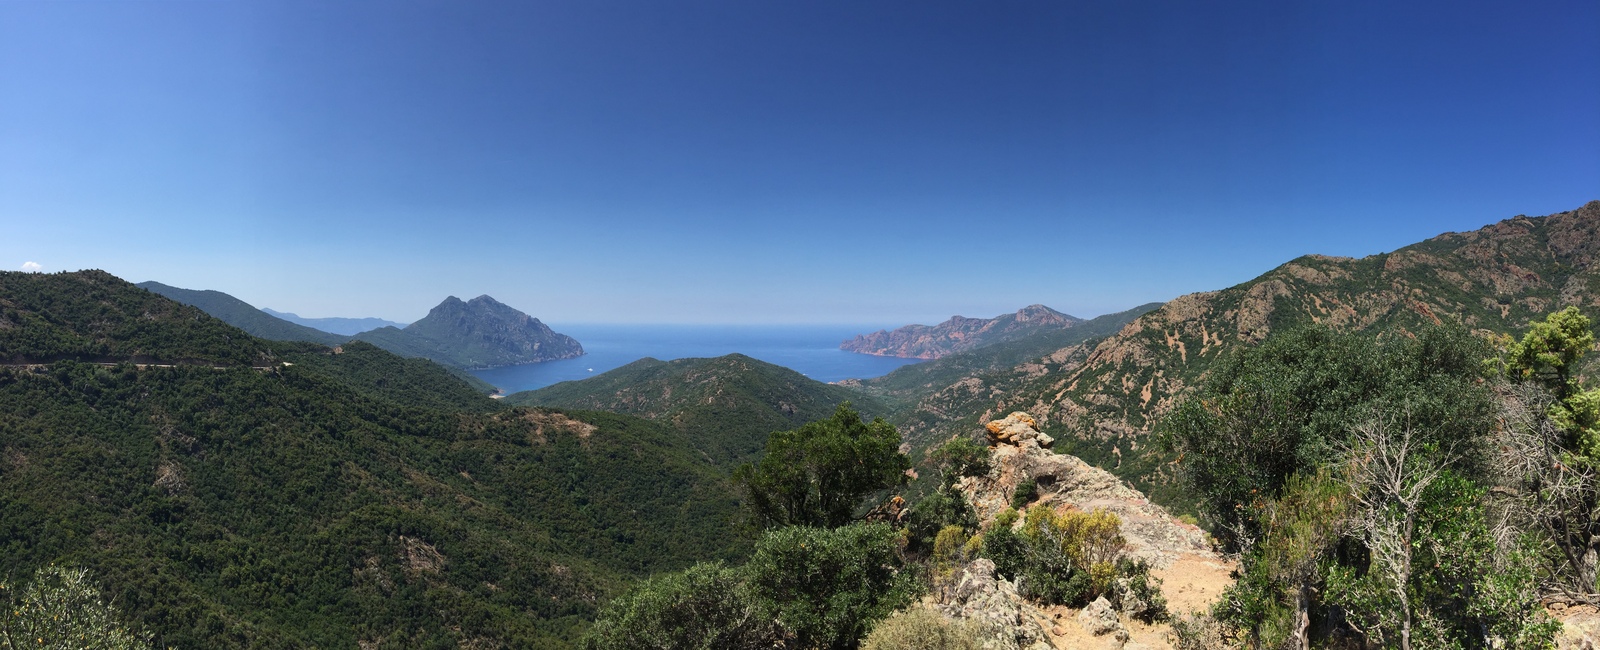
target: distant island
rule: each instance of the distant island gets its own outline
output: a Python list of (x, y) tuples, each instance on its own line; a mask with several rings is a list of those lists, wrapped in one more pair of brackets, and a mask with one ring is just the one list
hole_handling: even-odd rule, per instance
[(1011, 314), (1006, 314), (990, 319), (956, 316), (936, 326), (909, 325), (890, 331), (885, 330), (858, 336), (840, 344), (840, 350), (874, 355), (926, 359), (938, 359), (952, 354), (1018, 338), (1037, 331), (1068, 328), (1081, 323), (1082, 319), (1062, 313), (1040, 304), (1034, 304)]

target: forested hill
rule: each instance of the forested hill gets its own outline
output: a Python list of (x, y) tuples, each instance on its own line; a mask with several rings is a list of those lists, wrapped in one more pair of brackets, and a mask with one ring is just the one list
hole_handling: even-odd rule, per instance
[(853, 400), (857, 409), (868, 416), (885, 414), (886, 410), (876, 399), (805, 377), (798, 372), (737, 353), (715, 358), (693, 358), (668, 361), (646, 358), (591, 378), (509, 395), (504, 401), (513, 404), (542, 405), (601, 410), (642, 416), (674, 427), (687, 435), (695, 446), (718, 463), (745, 461), (762, 449), (771, 431), (792, 429), (804, 423), (829, 417), (840, 403)]
[(158, 645), (185, 648), (302, 647), (567, 647), (593, 616), (594, 608), (628, 580), (702, 559), (739, 557), (741, 547), (724, 532), (735, 505), (719, 473), (672, 428), (624, 415), (504, 407), (470, 391), (436, 366), (356, 344), (340, 355), (320, 346), (265, 341), (99, 271), (51, 275), (0, 273), (0, 357), (33, 361), (47, 359), (197, 361), (199, 365), (101, 365), (72, 360), (0, 368), (0, 562), (14, 579), (50, 562), (87, 567), (125, 614), (154, 633)]
[(282, 341), (303, 341), (319, 343), (325, 345), (337, 345), (351, 338), (283, 320), (256, 308), (241, 300), (220, 291), (183, 289), (152, 281), (138, 283), (139, 287), (184, 304), (195, 306), (213, 316), (260, 338)]
[(355, 337), (404, 356), (421, 357), (458, 368), (479, 369), (571, 358), (584, 354), (581, 344), (571, 337), (555, 332), (539, 320), (484, 295), (465, 302), (451, 295), (432, 309), (426, 317), (403, 328), (386, 327), (359, 334)]
[(101, 270), (70, 273), (40, 274), (0, 271), (0, 358), (10, 363), (45, 362), (64, 359), (92, 362), (121, 361), (168, 364), (261, 365), (274, 361), (274, 346), (207, 315), (204, 311), (138, 288)]
[(1066, 450), (1132, 479), (1144, 490), (1160, 497), (1164, 461), (1145, 440), (1155, 420), (1192, 388), (1212, 364), (1235, 350), (1260, 342), (1273, 332), (1304, 323), (1320, 323), (1338, 329), (1405, 332), (1420, 324), (1458, 318), (1474, 331), (1522, 332), (1534, 318), (1572, 304), (1593, 315), (1600, 312), (1600, 200), (1573, 211), (1542, 217), (1519, 216), (1467, 233), (1449, 233), (1388, 253), (1357, 259), (1310, 255), (1296, 259), (1245, 283), (1223, 290), (1182, 296), (1135, 320), (1115, 335), (1091, 347), (1063, 350), (1037, 362), (1019, 364), (1011, 374), (1030, 380), (995, 385), (979, 375), (957, 378), (931, 394), (978, 395), (958, 412), (945, 410), (941, 417), (957, 416), (977, 420), (1019, 409), (1032, 413)]
[(1066, 329), (1084, 321), (1037, 303), (1010, 314), (1003, 314), (991, 319), (956, 316), (936, 326), (909, 325), (890, 331), (885, 330), (857, 336), (840, 344), (840, 350), (874, 355), (930, 359), (938, 359), (952, 354), (1021, 338), (1040, 331)]

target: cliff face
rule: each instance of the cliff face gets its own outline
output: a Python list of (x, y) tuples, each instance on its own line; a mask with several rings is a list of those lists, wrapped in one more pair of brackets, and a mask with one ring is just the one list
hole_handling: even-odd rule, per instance
[(1041, 329), (1062, 329), (1076, 325), (1083, 320), (1040, 305), (1032, 305), (1012, 314), (1005, 314), (992, 319), (969, 318), (958, 315), (936, 326), (910, 325), (891, 331), (884, 330), (859, 336), (840, 344), (840, 350), (883, 356), (929, 359), (937, 359), (951, 354), (1013, 339)]

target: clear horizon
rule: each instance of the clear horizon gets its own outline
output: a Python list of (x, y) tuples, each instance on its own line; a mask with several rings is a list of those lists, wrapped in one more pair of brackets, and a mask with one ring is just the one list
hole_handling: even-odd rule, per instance
[(1361, 257), (1513, 217), (1573, 210), (1600, 195), (1600, 7), (1594, 2), (1504, 3), (1079, 3), (641, 2), (0, 2), (0, 223), (0, 269), (56, 271), (98, 267), (129, 280), (222, 291), (257, 306), (305, 316), (417, 320), (447, 295), (488, 295), (551, 324), (936, 324), (955, 314), (989, 318), (1036, 302), (1084, 318), (1238, 284), (1305, 253)]

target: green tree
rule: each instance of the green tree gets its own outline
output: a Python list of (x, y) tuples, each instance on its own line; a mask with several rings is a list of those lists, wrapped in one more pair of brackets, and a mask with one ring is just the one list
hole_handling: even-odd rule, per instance
[(1572, 376), (1576, 364), (1592, 347), (1595, 340), (1589, 319), (1574, 306), (1550, 314), (1543, 321), (1536, 321), (1522, 339), (1509, 345), (1507, 351), (1507, 373), (1514, 377), (1539, 381), (1559, 397), (1564, 399), (1574, 393), (1577, 387)]
[(746, 568), (752, 592), (774, 615), (800, 648), (852, 648), (878, 620), (916, 600), (922, 583), (914, 568), (904, 564), (897, 547), (898, 534), (888, 524), (854, 524), (835, 529), (792, 526), (771, 531), (762, 538)]
[(702, 563), (684, 571), (660, 576), (643, 581), (606, 605), (582, 641), (581, 646), (588, 650), (736, 650), (772, 647), (779, 636), (769, 612), (753, 598), (741, 572), (718, 563)]
[(947, 442), (929, 451), (927, 457), (936, 466), (940, 474), (941, 485), (947, 487), (964, 477), (986, 475), (991, 469), (990, 449), (982, 443), (966, 438), (958, 438)]
[(808, 423), (795, 430), (774, 432), (767, 443), (766, 453), (758, 463), (739, 466), (732, 477), (745, 496), (745, 503), (756, 523), (764, 528), (788, 526), (840, 527), (850, 522), (865, 497), (874, 492), (904, 484), (910, 464), (906, 456), (899, 451), (900, 437), (896, 429), (879, 417), (867, 424), (848, 403), (839, 406), (830, 419)]

